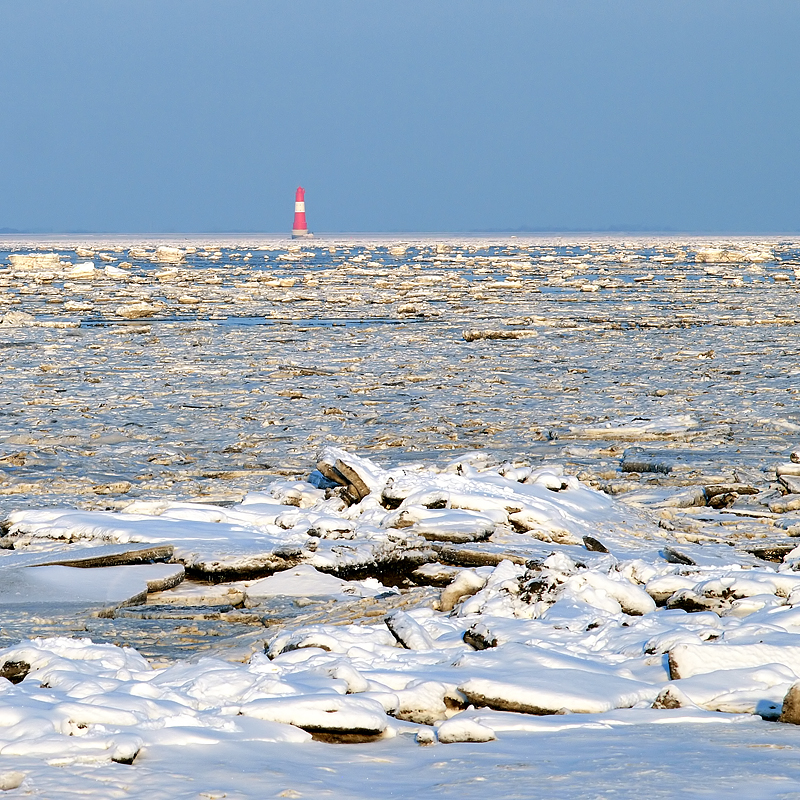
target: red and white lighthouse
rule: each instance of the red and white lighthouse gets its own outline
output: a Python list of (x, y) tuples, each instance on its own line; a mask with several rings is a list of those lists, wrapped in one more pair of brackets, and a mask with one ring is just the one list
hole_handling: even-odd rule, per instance
[(302, 187), (298, 187), (296, 191), (294, 220), (292, 232), (292, 238), (308, 237), (314, 235), (309, 233), (306, 220), (304, 199), (305, 191)]

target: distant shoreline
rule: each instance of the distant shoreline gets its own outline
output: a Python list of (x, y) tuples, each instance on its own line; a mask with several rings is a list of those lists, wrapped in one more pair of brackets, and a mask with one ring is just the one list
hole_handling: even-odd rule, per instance
[(800, 232), (757, 233), (606, 231), (544, 231), (538, 232), (478, 231), (472, 232), (323, 232), (308, 240), (292, 240), (289, 233), (228, 233), (224, 232), (208, 233), (0, 233), (0, 249), (67, 245), (90, 243), (96, 246), (106, 243), (115, 247), (146, 242), (175, 244), (184, 243), (196, 245), (204, 243), (242, 247), (256, 247), (262, 244), (311, 248), (339, 243), (397, 242), (401, 243), (441, 241), (475, 241), (505, 243), (512, 241), (549, 243), (556, 242), (641, 241), (726, 242), (755, 240), (764, 241), (779, 241), (800, 238)]

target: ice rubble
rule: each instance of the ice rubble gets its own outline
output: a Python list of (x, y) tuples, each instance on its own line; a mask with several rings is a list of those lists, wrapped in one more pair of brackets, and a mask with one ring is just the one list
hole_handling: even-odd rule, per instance
[[(569, 726), (594, 725), (625, 708), (632, 723), (704, 719), (703, 712), (779, 718), (785, 695), (800, 678), (800, 578), (791, 561), (777, 567), (758, 565), (729, 548), (726, 562), (718, 549), (708, 563), (674, 563), (670, 535), (647, 515), (587, 487), (558, 469), (488, 465), (474, 454), (438, 468), (420, 463), (388, 468), (335, 447), (324, 448), (309, 482), (276, 481), (231, 507), (186, 503), (133, 503), (134, 514), (60, 509), (16, 512), (7, 520), (7, 538), (16, 545), (0, 559), (2, 573), (37, 577), (36, 593), (54, 576), (79, 602), (96, 600), (103, 587), (115, 586), (115, 604), (130, 602), (131, 589), (118, 575), (146, 581), (176, 582), (184, 568), (255, 575), (260, 569), (272, 575), (240, 585), (241, 602), (253, 611), (281, 597), (349, 604), (361, 597), (387, 603), (383, 617), (345, 623), (341, 619), (267, 628), (263, 648), (244, 664), (205, 658), (156, 669), (133, 650), (79, 639), (32, 639), (0, 652), (0, 754), (33, 756), (54, 763), (132, 761), (142, 748), (215, 741), (222, 731), (264, 741), (304, 742), (310, 738), (351, 743), (414, 733), (420, 742), (488, 742), (505, 733), (546, 729), (532, 718), (569, 714)], [(389, 564), (411, 570), (423, 560), (429, 564), (413, 574), (452, 577), (437, 603), (392, 608), (388, 599), (403, 595), (372, 578), (358, 582), (340, 577), (356, 566), (381, 574)], [(173, 547), (178, 565), (80, 567), (57, 565), (54, 561), (93, 564), (142, 552), (143, 545), (97, 544), (128, 541)], [(60, 543), (56, 553), (35, 552), (50, 539)], [(452, 556), (449, 568), (435, 562), (445, 551)], [(497, 558), (513, 539), (512, 558)]]
[(534, 557), (536, 542), (582, 545), (584, 536), (598, 537), (622, 551), (640, 553), (656, 550), (664, 537), (656, 526), (637, 511), (560, 473), (558, 467), (522, 468), (510, 471), (480, 470), (465, 456), (441, 469), (426, 467), (384, 469), (370, 460), (327, 446), (318, 459), (319, 470), (310, 476), (311, 483), (276, 481), (264, 492), (248, 494), (241, 503), (225, 508), (208, 504), (133, 501), (123, 513), (84, 511), (63, 508), (27, 510), (11, 513), (5, 522), (11, 539), (23, 543), (47, 538), (66, 541), (139, 542), (172, 544), (176, 559), (196, 573), (244, 576), (276, 570), (304, 562), (324, 571), (344, 572), (396, 563), (431, 561), (429, 543), (477, 543), (487, 539), (487, 551), (502, 549), (504, 541), (512, 540), (522, 556)]

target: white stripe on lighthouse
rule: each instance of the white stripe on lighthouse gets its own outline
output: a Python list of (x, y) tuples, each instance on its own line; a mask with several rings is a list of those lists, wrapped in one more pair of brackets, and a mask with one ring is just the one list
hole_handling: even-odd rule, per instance
[(303, 212), (304, 214), (305, 210), (305, 205), (304, 201), (296, 201), (295, 204), (295, 213)]

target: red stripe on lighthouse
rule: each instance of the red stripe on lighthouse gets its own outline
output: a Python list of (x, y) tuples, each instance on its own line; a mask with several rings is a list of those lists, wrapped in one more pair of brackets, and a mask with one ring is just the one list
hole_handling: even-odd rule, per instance
[(308, 233), (305, 211), (304, 195), (305, 191), (302, 187), (298, 187), (296, 191), (294, 220), (293, 227), (293, 234), (304, 233)]

